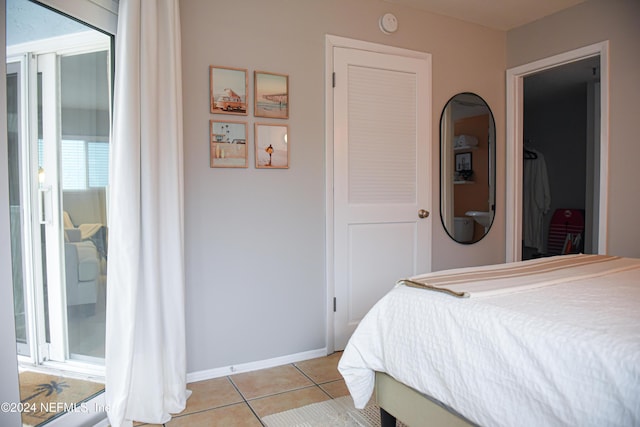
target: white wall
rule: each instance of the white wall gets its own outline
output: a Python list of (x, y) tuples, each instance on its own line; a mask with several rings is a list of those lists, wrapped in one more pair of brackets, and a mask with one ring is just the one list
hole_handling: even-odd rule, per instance
[(640, 2), (636, 0), (590, 0), (584, 3), (507, 33), (507, 66), (510, 68), (609, 39), (610, 65), (609, 71), (610, 151), (609, 169), (608, 238), (607, 252), (614, 255), (640, 257), (640, 229), (637, 225), (637, 213), (640, 209), (640, 194), (637, 183), (637, 161), (640, 157), (640, 145), (638, 137), (638, 101), (640, 97), (640, 85), (637, 80), (640, 67), (640, 50), (637, 45), (640, 38)]
[[(325, 262), (325, 225), (324, 46), (326, 33), (431, 53), (433, 60), (433, 92), (432, 107), (434, 157), (430, 167), (433, 189), (433, 268), (441, 268), (504, 261), (504, 110), (505, 33), (376, 0), (253, 0), (231, 1), (183, 0), (180, 4), (182, 21), (185, 169), (185, 246), (187, 285), (187, 322), (188, 372), (195, 372), (325, 348), (326, 303)], [(486, 100), (495, 113), (498, 139), (497, 160), (498, 178), (496, 223), (486, 238), (473, 246), (454, 243), (442, 228), (439, 216), (439, 121), (442, 108), (453, 94), (467, 91), (476, 92)], [(247, 68), (250, 72), (249, 92), (252, 99), (254, 69), (290, 75), (290, 120), (263, 120), (249, 116), (214, 116), (208, 112), (209, 65)], [(212, 117), (249, 122), (249, 147), (253, 148), (253, 122), (287, 123), (290, 127), (290, 170), (255, 170), (252, 149), (249, 169), (209, 169), (208, 124)], [(399, 20), (399, 31), (389, 37), (378, 29), (378, 18), (385, 12), (394, 12)]]

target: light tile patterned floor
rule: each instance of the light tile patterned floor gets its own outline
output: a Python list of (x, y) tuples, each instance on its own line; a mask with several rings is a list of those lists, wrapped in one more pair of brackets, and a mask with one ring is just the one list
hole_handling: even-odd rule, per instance
[[(166, 427), (201, 427), (243, 427), (264, 426), (260, 419), (268, 415), (327, 400), (348, 395), (348, 391), (342, 378), (336, 368), (342, 353), (338, 352), (329, 356), (277, 367), (192, 383), (187, 386), (193, 392), (187, 403), (186, 409), (181, 413), (174, 416)], [(148, 427), (154, 425), (143, 424)]]

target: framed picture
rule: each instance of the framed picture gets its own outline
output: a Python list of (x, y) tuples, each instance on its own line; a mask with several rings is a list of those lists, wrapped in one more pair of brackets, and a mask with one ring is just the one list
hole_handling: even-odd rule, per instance
[(455, 155), (455, 171), (457, 172), (465, 170), (472, 170), (472, 153), (459, 153)]
[(226, 114), (247, 115), (247, 100), (248, 72), (246, 69), (210, 66), (210, 105), (211, 113), (220, 114)]
[(210, 167), (244, 168), (248, 167), (247, 130), (247, 123), (243, 122), (223, 121), (210, 120)]
[(255, 123), (255, 156), (256, 168), (289, 168), (289, 149), (288, 126), (277, 124), (269, 124)]
[(254, 71), (254, 116), (261, 117), (285, 119), (289, 118), (289, 100), (288, 75), (264, 72), (262, 71)]

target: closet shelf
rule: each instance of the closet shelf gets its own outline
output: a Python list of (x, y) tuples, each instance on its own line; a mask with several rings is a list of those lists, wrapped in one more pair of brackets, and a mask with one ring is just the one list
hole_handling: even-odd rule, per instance
[(478, 146), (461, 146), (459, 147), (454, 147), (454, 151), (456, 152), (461, 151), (473, 150), (477, 150), (478, 148)]

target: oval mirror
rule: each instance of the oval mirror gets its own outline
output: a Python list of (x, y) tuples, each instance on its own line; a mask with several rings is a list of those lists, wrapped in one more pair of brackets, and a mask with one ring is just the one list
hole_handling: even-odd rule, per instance
[(443, 225), (449, 236), (457, 242), (467, 244), (474, 243), (482, 239), (488, 232), (492, 224), (495, 212), (495, 124), (493, 115), (487, 103), (478, 95), (471, 93), (461, 93), (452, 97), (443, 109), (440, 122), (440, 150), (441, 218)]

